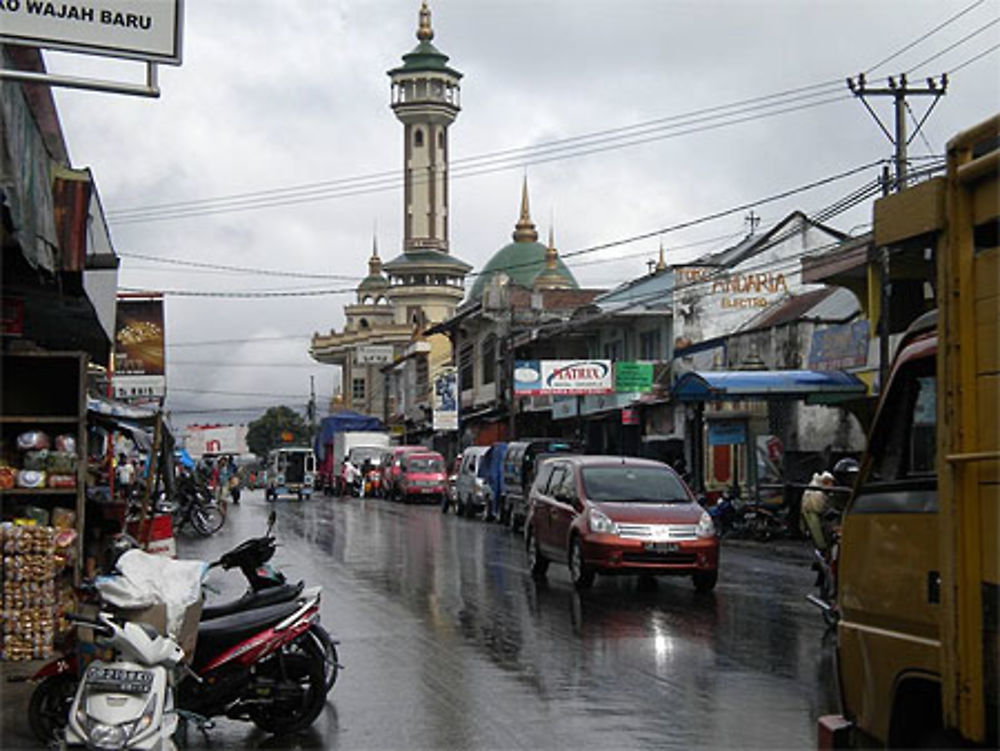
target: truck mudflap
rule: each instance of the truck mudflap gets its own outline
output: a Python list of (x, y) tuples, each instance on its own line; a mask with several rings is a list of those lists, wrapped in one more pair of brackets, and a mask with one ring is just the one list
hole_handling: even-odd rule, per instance
[(823, 715), (817, 720), (817, 750), (822, 751), (831, 751), (835, 749), (845, 749), (850, 748), (852, 723), (841, 715), (837, 714)]

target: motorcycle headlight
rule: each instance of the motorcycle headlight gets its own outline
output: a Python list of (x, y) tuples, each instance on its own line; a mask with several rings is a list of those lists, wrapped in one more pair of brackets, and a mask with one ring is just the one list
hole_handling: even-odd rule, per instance
[(696, 535), (700, 538), (707, 538), (715, 535), (715, 528), (711, 516), (705, 511), (703, 511), (696, 528)]
[(125, 729), (121, 726), (96, 723), (90, 729), (88, 733), (89, 746), (111, 750), (124, 749), (127, 738)]
[(595, 509), (591, 509), (589, 516), (589, 527), (592, 532), (597, 533), (618, 535), (619, 531), (617, 524), (610, 519), (605, 513)]
[(156, 716), (157, 700), (157, 694), (151, 693), (150, 697), (144, 709), (141, 717), (133, 723), (127, 734), (130, 738), (134, 738), (140, 735), (151, 727)]

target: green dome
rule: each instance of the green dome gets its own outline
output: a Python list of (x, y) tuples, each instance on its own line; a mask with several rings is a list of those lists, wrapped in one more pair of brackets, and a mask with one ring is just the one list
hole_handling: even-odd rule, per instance
[[(532, 289), (535, 278), (546, 269), (546, 245), (539, 242), (527, 242), (521, 241), (508, 244), (495, 253), (479, 273), (469, 293), (469, 300), (481, 298), (483, 290), (495, 273), (503, 271), (513, 283), (528, 289)], [(570, 288), (579, 289), (578, 285), (570, 270), (566, 267), (561, 258), (556, 259), (556, 268), (570, 283)]]

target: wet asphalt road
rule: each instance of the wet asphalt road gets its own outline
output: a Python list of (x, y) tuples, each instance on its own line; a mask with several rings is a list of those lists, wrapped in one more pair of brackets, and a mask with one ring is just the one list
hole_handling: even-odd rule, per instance
[[(283, 501), (269, 505), (259, 490), (246, 494), (219, 534), (207, 540), (180, 538), (180, 556), (210, 559), (249, 536), (262, 533), (269, 508), (276, 508), (279, 549), (273, 561), (292, 579), (323, 585), (322, 621), (340, 642), (341, 662), (346, 666), (328, 699), (327, 708), (310, 731), (293, 738), (270, 738), (246, 724), (222, 720), (206, 739), (193, 732), (188, 739), (192, 748), (458, 749), (815, 748), (815, 718), (836, 708), (832, 653), (818, 613), (803, 599), (813, 580), (807, 564), (751, 545), (724, 546), (719, 585), (711, 595), (696, 595), (689, 579), (662, 579), (651, 587), (634, 578), (598, 578), (593, 589), (580, 597), (571, 586), (565, 566), (551, 565), (546, 583), (536, 585), (526, 570), (520, 538), (495, 525), (443, 515), (435, 506), (405, 506), (379, 500), (315, 498), (309, 502)], [(214, 571), (209, 579), (220, 597), (238, 594), (244, 585), (239, 573)]]

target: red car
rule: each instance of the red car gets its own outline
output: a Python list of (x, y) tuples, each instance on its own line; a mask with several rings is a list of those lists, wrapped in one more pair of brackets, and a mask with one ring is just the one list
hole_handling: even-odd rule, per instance
[(398, 485), (401, 474), (401, 460), (407, 453), (426, 453), (428, 449), (422, 446), (415, 445), (393, 446), (383, 457), (381, 467), (382, 472), (381, 493), (384, 498), (395, 499), (398, 494)]
[(711, 519), (673, 469), (659, 462), (634, 458), (566, 455), (550, 458), (540, 467), (530, 491), (528, 518), (525, 525), (528, 563), (534, 577), (544, 577), (550, 561), (567, 562), (573, 584), (580, 590), (591, 586), (596, 574), (609, 575), (623, 574), (691, 576), (698, 592), (711, 591), (718, 580), (719, 543)]
[(407, 453), (401, 459), (400, 473), (397, 484), (397, 494), (405, 502), (429, 500), (440, 503), (447, 493), (448, 483), (444, 457), (440, 453), (425, 451), (418, 453)]

